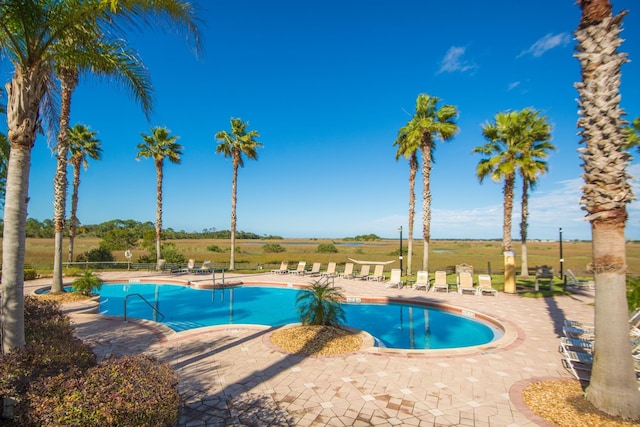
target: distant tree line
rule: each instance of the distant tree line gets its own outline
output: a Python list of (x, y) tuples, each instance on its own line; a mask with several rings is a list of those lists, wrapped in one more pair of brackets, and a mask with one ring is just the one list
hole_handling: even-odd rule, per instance
[[(128, 239), (136, 241), (144, 238), (145, 233), (155, 230), (155, 224), (149, 221), (144, 222), (116, 219), (93, 225), (78, 225), (76, 231), (76, 237), (93, 237), (110, 239), (117, 236), (121, 238), (126, 235)], [(204, 229), (200, 232), (189, 232), (182, 230), (177, 231), (171, 228), (162, 230), (163, 239), (173, 240), (184, 239), (229, 239), (231, 235), (230, 230), (217, 230), (213, 228)], [(54, 225), (53, 220), (47, 219), (40, 221), (34, 218), (28, 218), (26, 222), (26, 238), (54, 238)], [(242, 231), (236, 231), (236, 239), (254, 239), (281, 240), (282, 236), (264, 235)], [(0, 219), (0, 238), (4, 225)]]

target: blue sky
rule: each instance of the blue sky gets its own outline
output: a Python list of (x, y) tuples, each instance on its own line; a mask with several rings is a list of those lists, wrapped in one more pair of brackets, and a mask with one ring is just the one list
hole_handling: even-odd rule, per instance
[[(177, 230), (228, 229), (230, 225), (232, 162), (215, 153), (215, 132), (229, 129), (230, 117), (240, 117), (261, 134), (258, 161), (246, 161), (238, 176), (238, 230), (289, 237), (343, 237), (374, 233), (384, 237), (397, 237), (397, 227), (408, 225), (408, 163), (396, 160), (393, 140), (413, 112), (417, 95), (424, 92), (458, 108), (460, 132), (449, 143), (438, 142), (431, 178), (432, 200), (432, 238), (502, 238), (502, 185), (487, 180), (480, 185), (474, 173), (481, 156), (470, 152), (484, 142), (480, 128), (499, 112), (533, 107), (549, 118), (556, 150), (549, 159), (550, 169), (531, 196), (530, 239), (556, 239), (562, 226), (565, 239), (590, 239), (590, 228), (579, 205), (581, 183), (575, 82), (580, 80), (579, 62), (573, 57), (580, 10), (573, 0), (542, 0), (534, 2), (507, 0), (437, 2), (433, 1), (238, 0), (200, 1), (204, 54), (196, 58), (181, 35), (152, 32), (129, 37), (130, 45), (138, 50), (149, 70), (155, 92), (155, 110), (149, 122), (126, 91), (111, 82), (83, 78), (73, 98), (71, 124), (82, 122), (97, 131), (104, 150), (103, 159), (82, 172), (78, 215), (82, 223), (94, 224), (114, 219), (155, 220), (155, 174), (152, 159), (135, 160), (137, 145), (152, 126), (167, 126), (185, 148), (181, 165), (165, 165), (163, 225)], [(631, 61), (623, 66), (622, 105), (631, 118), (640, 116), (640, 3), (632, 0), (613, 1), (615, 11), (630, 10), (624, 21), (622, 49)], [(39, 137), (32, 153), (29, 216), (41, 220), (53, 217), (53, 179), (56, 164), (45, 137)], [(627, 238), (640, 239), (640, 204), (630, 204)], [(417, 183), (415, 238), (421, 238), (422, 182)], [(514, 211), (513, 239), (518, 239), (519, 202)], [(10, 78), (11, 68), (3, 65), (4, 80)], [(637, 161), (630, 170), (640, 178)]]

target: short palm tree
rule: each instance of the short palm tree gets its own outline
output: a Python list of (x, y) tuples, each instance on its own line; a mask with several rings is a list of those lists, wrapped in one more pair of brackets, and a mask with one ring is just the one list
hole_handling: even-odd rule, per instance
[(419, 150), (419, 146), (414, 143), (417, 141), (413, 141), (413, 146), (409, 143), (404, 133), (400, 133), (394, 143), (397, 147), (396, 158), (397, 161), (400, 157), (404, 157), (408, 159), (409, 167), (409, 202), (408, 225), (408, 232), (407, 241), (408, 245), (407, 258), (407, 274), (412, 275), (413, 232), (415, 212), (415, 181), (419, 165), (418, 161), (417, 152)]
[(595, 319), (596, 343), (592, 371), (586, 397), (595, 407), (609, 414), (633, 420), (640, 420), (640, 394), (634, 370), (629, 333), (626, 288), (626, 252), (625, 229), (627, 214), (626, 205), (634, 199), (627, 169), (630, 160), (620, 102), (621, 67), (627, 60), (627, 55), (617, 50), (623, 41), (620, 36), (624, 12), (614, 16), (610, 0), (580, 0), (581, 18), (575, 37), (578, 42), (576, 56), (580, 62), (582, 74), (581, 82), (576, 83), (580, 117), (577, 123), (584, 146), (579, 148), (583, 171), (582, 206), (587, 213), (586, 219), (590, 221), (592, 233), (592, 268), (596, 285), (595, 302)]
[(77, 214), (81, 167), (86, 170), (88, 166), (88, 158), (100, 161), (102, 150), (100, 142), (96, 137), (97, 131), (91, 131), (88, 126), (81, 124), (77, 124), (68, 131), (70, 157), (68, 161), (72, 166), (73, 170), (73, 185), (71, 204), (69, 231), (69, 247), (68, 258), (69, 262), (73, 262), (74, 243), (76, 227), (78, 226), (78, 221)]
[(417, 97), (414, 117), (398, 132), (406, 138), (404, 142), (409, 147), (419, 146), (422, 154), (423, 196), (423, 237), (424, 247), (422, 269), (428, 270), (429, 245), (430, 239), (431, 205), (430, 176), (436, 145), (436, 139), (447, 141), (453, 138), (458, 131), (458, 127), (455, 122), (458, 116), (458, 110), (452, 105), (438, 106), (439, 99), (425, 94), (421, 94)]
[(526, 108), (522, 112), (522, 134), (524, 146), (521, 155), (518, 160), (518, 170), (519, 174), (522, 178), (521, 221), (520, 225), (521, 247), (521, 277), (528, 277), (527, 235), (528, 229), (528, 209), (529, 191), (534, 189), (540, 176), (548, 171), (548, 165), (545, 160), (548, 156), (550, 150), (555, 150), (555, 146), (550, 142), (551, 136), (551, 127), (546, 117), (540, 116), (538, 111)]
[(296, 305), (303, 325), (311, 325), (338, 326), (346, 321), (345, 313), (340, 301), (345, 299), (339, 288), (335, 288), (328, 283), (323, 283), (316, 281), (311, 284), (311, 288), (299, 290), (296, 300)]
[(156, 222), (155, 226), (156, 238), (156, 256), (158, 262), (161, 257), (162, 208), (163, 167), (165, 158), (175, 164), (179, 164), (183, 147), (177, 143), (178, 136), (170, 136), (170, 131), (165, 127), (153, 127), (150, 135), (142, 134), (143, 142), (137, 145), (138, 153), (135, 159), (146, 158), (153, 158), (156, 171)]
[(238, 167), (244, 167), (243, 155), (250, 159), (255, 160), (259, 157), (257, 149), (263, 145), (257, 140), (259, 133), (255, 130), (247, 131), (248, 122), (244, 122), (238, 118), (231, 118), (231, 134), (223, 130), (216, 133), (215, 138), (219, 143), (216, 147), (216, 153), (221, 153), (226, 158), (231, 158), (233, 168), (232, 191), (231, 218), (231, 229), (230, 270), (235, 270), (235, 239), (237, 218), (236, 214), (237, 196), (237, 183)]
[(83, 275), (73, 280), (72, 285), (73, 291), (82, 295), (89, 296), (96, 291), (101, 289), (103, 281), (99, 276), (93, 274), (92, 270), (86, 270)]

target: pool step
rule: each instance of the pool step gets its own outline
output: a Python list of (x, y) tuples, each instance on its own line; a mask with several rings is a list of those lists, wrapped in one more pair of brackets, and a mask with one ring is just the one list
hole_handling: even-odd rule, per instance
[(203, 327), (205, 325), (203, 325), (199, 323), (186, 321), (172, 321), (168, 322), (163, 322), (164, 324), (172, 329), (177, 332), (179, 332), (191, 329)]

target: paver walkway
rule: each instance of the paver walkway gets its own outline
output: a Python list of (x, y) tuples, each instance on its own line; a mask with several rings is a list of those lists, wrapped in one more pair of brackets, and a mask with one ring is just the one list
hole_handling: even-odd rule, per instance
[[(531, 379), (552, 377), (570, 379), (570, 374), (563, 368), (557, 348), (564, 318), (593, 322), (593, 295), (587, 293), (561, 297), (534, 299), (499, 293), (498, 297), (415, 291), (409, 288), (385, 289), (383, 283), (336, 279), (336, 283), (347, 296), (395, 297), (454, 305), (489, 315), (505, 323), (514, 334), (508, 343), (497, 348), (488, 346), (473, 350), (386, 353), (374, 350), (325, 358), (305, 357), (282, 353), (269, 343), (268, 336), (272, 330), (267, 327), (229, 325), (176, 333), (161, 325), (146, 321), (131, 321), (91, 314), (71, 314), (78, 336), (92, 345), (99, 357), (145, 352), (171, 364), (180, 376), (179, 388), (185, 402), (179, 426), (496, 426), (505, 427), (545, 425), (541, 420), (531, 414), (519, 399), (521, 388)], [(211, 277), (184, 275), (152, 275), (136, 272), (103, 273), (105, 279), (149, 278), (159, 282), (171, 278), (195, 283), (211, 283)], [(283, 276), (266, 274), (245, 276), (227, 275), (227, 281), (301, 283), (313, 280), (302, 276)]]

